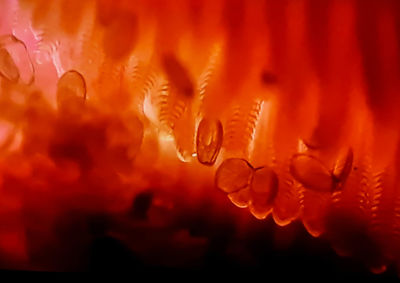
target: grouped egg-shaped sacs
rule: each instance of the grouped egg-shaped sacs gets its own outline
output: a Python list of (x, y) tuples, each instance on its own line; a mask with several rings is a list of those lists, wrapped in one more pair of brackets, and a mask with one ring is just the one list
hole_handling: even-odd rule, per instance
[(200, 163), (205, 165), (212, 166), (215, 162), (217, 158), (221, 148), (223, 139), (223, 128), (221, 122), (218, 120), (214, 120), (203, 118), (200, 122), (198, 126), (196, 140), (197, 159)]
[(278, 191), (279, 184), (278, 177), (272, 168), (266, 166), (258, 168), (253, 168), (245, 159), (235, 158), (230, 158), (221, 163), (215, 174), (215, 183), (218, 188), (227, 194), (231, 202), (238, 207), (243, 208), (248, 207), (250, 212), (258, 219), (264, 219), (271, 213)]
[(65, 113), (74, 113), (79, 112), (82, 108), (86, 100), (86, 83), (83, 75), (78, 72), (79, 71), (71, 70), (64, 73), (59, 79), (57, 85), (57, 96), (56, 94), (57, 102), (57, 106), (59, 111)]
[(35, 77), (33, 65), (27, 49), (24, 43), (13, 35), (4, 35), (0, 37), (0, 75), (10, 81), (16, 83), (18, 82), (27, 85), (31, 84), (34, 80)]

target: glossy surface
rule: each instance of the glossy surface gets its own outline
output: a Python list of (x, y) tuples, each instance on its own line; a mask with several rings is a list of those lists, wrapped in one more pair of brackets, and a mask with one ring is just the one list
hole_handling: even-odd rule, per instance
[(204, 117), (199, 124), (197, 131), (196, 141), (197, 157), (200, 163), (210, 166), (214, 164), (217, 158), (221, 148), (223, 140), (223, 130), (221, 122), (218, 120), (210, 120)]

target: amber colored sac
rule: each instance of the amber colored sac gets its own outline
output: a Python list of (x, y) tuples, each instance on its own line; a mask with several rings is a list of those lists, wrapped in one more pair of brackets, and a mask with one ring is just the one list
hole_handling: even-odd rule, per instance
[[(400, 274), (400, 4), (398, 0), (253, 0), (53, 0), (0, 0), (0, 269), (50, 270), (197, 268), (258, 269), (276, 274), (291, 273), (313, 275), (318, 268), (329, 277), (335, 276), (333, 262), (355, 262), (342, 275), (361, 273), (368, 277), (384, 278)], [(312, 269), (328, 255), (334, 259)]]

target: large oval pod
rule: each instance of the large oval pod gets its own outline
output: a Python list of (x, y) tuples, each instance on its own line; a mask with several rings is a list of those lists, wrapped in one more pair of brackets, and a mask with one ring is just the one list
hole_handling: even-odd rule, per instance
[(57, 88), (57, 102), (59, 110), (70, 110), (79, 109), (83, 104), (86, 99), (86, 83), (84, 77), (78, 72), (74, 70), (70, 70), (63, 74), (58, 81)]
[(13, 35), (4, 35), (0, 37), (0, 75), (12, 82), (18, 82), (29, 85), (34, 81), (34, 68), (30, 57), (27, 49), (25, 43), (20, 40)]
[(221, 122), (218, 120), (211, 120), (204, 117), (199, 124), (197, 132), (196, 141), (196, 148), (198, 161), (203, 164), (210, 166), (214, 164), (217, 158), (222, 145), (223, 137), (223, 128)]
[(290, 165), (290, 171), (293, 177), (307, 189), (322, 192), (331, 192), (335, 189), (336, 183), (332, 175), (324, 165), (316, 158), (312, 156), (305, 154), (297, 154), (292, 157)]
[(216, 172), (215, 177), (215, 183), (218, 188), (226, 193), (231, 193), (236, 192), (244, 188), (248, 187), (251, 181), (253, 174), (253, 169), (249, 163), (245, 159), (235, 158), (229, 158), (224, 161), (219, 167)]

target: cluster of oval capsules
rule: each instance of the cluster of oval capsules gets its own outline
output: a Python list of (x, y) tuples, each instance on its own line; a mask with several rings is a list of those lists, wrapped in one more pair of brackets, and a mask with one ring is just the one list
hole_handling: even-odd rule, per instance
[[(217, 170), (215, 176), (215, 184), (219, 189), (228, 194), (229, 199), (237, 206), (243, 208), (248, 207), (250, 211), (256, 218), (263, 219), (267, 217), (273, 209), (274, 201), (278, 193), (279, 185), (279, 180), (277, 175), (271, 167), (266, 166), (255, 168), (246, 160), (241, 158), (230, 158), (223, 161)], [(304, 153), (295, 154), (291, 157), (289, 170), (293, 178), (306, 189), (322, 193), (331, 193), (341, 190), (352, 169), (353, 159), (353, 151), (349, 149), (343, 161), (339, 159), (332, 170), (329, 170), (327, 166), (316, 157), (310, 154)]]

